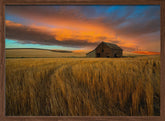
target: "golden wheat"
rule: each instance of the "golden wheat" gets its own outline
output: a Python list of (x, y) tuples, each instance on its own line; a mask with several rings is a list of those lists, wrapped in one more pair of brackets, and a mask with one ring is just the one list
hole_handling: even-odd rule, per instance
[(30, 116), (31, 115), (35, 116), (39, 115), (46, 116), (97, 116), (108, 116), (131, 115), (160, 115), (160, 60), (159, 56), (143, 56), (145, 57), (127, 58), (89, 58), (60, 58), (52, 59), (54, 58), (32, 59), (6, 59), (6, 115), (26, 115)]

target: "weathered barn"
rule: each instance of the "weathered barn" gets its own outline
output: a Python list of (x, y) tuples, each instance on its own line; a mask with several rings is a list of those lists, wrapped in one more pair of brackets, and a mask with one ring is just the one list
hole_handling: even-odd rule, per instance
[(115, 44), (105, 42), (101, 42), (94, 50), (86, 54), (87, 57), (102, 57), (113, 58), (122, 57), (122, 51), (123, 51), (120, 47)]

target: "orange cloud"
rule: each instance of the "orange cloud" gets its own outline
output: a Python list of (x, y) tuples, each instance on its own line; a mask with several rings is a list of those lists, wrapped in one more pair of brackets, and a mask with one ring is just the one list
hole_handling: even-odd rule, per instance
[[(107, 33), (104, 31), (97, 31), (101, 29), (99, 28), (96, 29), (92, 28), (94, 29), (89, 29), (89, 27), (87, 26), (85, 31), (81, 30), (64, 29), (58, 28), (53, 28), (42, 26), (30, 25), (28, 27), (30, 32), (31, 31), (36, 31), (36, 30), (44, 32), (49, 32), (50, 35), (54, 36), (57, 40), (62, 41), (66, 40), (65, 41), (69, 40), (68, 41), (72, 39), (73, 40), (79, 40), (86, 41), (91, 43), (103, 41), (107, 41), (108, 42), (109, 40), (113, 40), (115, 37), (115, 33), (110, 33), (112, 34)], [(6, 24), (8, 26), (12, 26), (23, 27), (23, 25), (21, 24), (15, 23), (11, 21), (8, 21), (7, 19)], [(85, 26), (84, 27), (85, 29)]]
[(102, 41), (114, 43), (119, 45), (120, 46), (128, 48), (131, 47), (135, 46), (135, 44), (134, 43), (122, 40), (122, 38), (117, 39), (116, 36), (116, 35), (114, 32), (110, 33), (105, 30), (104, 31), (102, 27), (101, 30), (98, 25), (97, 28), (98, 29), (93, 28), (89, 28), (89, 26), (86, 26), (84, 24), (84, 28), (86, 27), (86, 30), (75, 29), (63, 28), (52, 28), (45, 26), (39, 26), (33, 25), (25, 26), (21, 24), (15, 23), (11, 21), (6, 21), (6, 25), (7, 29), (6, 30), (7, 34), (7, 38), (14, 39), (15, 39), (23, 43), (41, 44), (50, 45), (62, 45), (67, 46), (67, 44), (70, 46), (95, 46)]
[(24, 25), (17, 23), (7, 20), (5, 22), (6, 25), (11, 26), (18, 26), (19, 27)]
[(60, 41), (67, 40), (68, 40), (68, 41), (72, 39), (77, 40), (75, 39), (79, 40), (91, 42), (91, 43), (103, 41), (108, 41), (113, 39), (114, 37), (115, 39), (115, 35), (114, 34), (110, 34), (112, 35), (102, 32), (104, 31), (100, 32), (96, 31), (97, 30), (89, 31), (90, 30), (86, 31), (78, 30), (62, 29), (52, 29), (52, 34), (54, 34), (57, 40), (58, 39)]

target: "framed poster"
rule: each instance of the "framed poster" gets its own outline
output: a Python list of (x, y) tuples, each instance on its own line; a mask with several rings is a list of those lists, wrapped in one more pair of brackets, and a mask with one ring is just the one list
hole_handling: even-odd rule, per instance
[(1, 109), (1, 119), (4, 120), (59, 120), (148, 120), (164, 120), (164, 92), (164, 58), (164, 38), (165, 4), (163, 1), (151, 0), (153, 1), (144, 0), (128, 1), (122, 2), (119, 0), (115, 1), (58, 1), (54, 0), (46, 1), (21, 1), (17, 0), (13, 1), (7, 1), (3, 0), (1, 6), (1, 22), (1, 74), (1, 100), (2, 104)]

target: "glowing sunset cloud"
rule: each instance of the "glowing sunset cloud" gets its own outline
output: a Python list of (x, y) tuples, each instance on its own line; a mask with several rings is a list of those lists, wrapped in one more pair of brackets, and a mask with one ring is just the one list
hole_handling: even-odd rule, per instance
[[(7, 6), (5, 15), (6, 19), (6, 38), (17, 42), (18, 43), (23, 45), (27, 44), (40, 45), (53, 45), (63, 47), (70, 47), (74, 50), (87, 50), (92, 49), (98, 45), (102, 41), (108, 42), (116, 44), (120, 46), (125, 50), (134, 51), (138, 48), (143, 48), (143, 50), (160, 52), (160, 6)], [(10, 46), (7, 43), (6, 47), (10, 48)]]
[[(80, 44), (85, 43), (90, 44), (88, 43), (95, 44), (97, 43), (104, 40), (104, 41), (113, 40), (113, 37), (114, 39), (115, 35), (110, 35), (104, 32), (97, 32), (96, 30), (90, 31), (87, 28), (87, 31), (81, 31), (65, 29), (56, 29), (48, 27), (36, 26), (34, 25), (24, 26), (21, 24), (15, 23), (11, 21), (7, 20), (6, 23), (6, 29), (8, 32), (6, 35), (7, 38), (12, 39), (14, 35), (16, 37), (14, 38), (21, 42), (26, 43), (31, 43), (36, 44), (34, 43), (47, 44), (57, 44), (61, 42), (66, 42), (67, 44), (64, 43), (65, 46), (70, 43), (70, 44), (74, 44), (71, 42), (79, 42)], [(17, 33), (22, 33), (22, 35), (21, 35)], [(78, 46), (80, 46), (79, 44)], [(18, 31), (15, 31), (16, 30)]]

